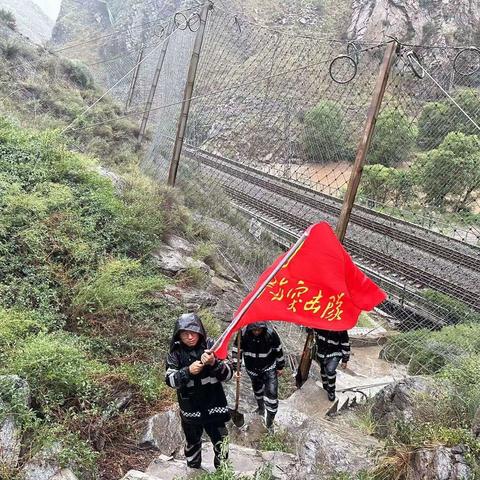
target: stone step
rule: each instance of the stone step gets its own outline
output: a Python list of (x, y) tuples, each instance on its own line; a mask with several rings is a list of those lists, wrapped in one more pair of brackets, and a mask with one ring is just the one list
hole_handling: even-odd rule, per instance
[[(298, 469), (299, 460), (295, 455), (283, 452), (264, 452), (230, 443), (229, 457), (233, 469), (237, 474), (250, 476), (254, 476), (259, 469), (268, 465), (272, 465), (272, 478), (279, 480), (285, 480), (292, 478), (289, 473), (294, 472)], [(188, 468), (184, 460), (177, 460), (164, 455), (160, 455), (150, 464), (145, 473), (147, 477), (138, 477), (138, 480), (172, 480), (180, 478), (193, 478), (201, 472)], [(204, 442), (202, 449), (202, 466), (205, 471), (211, 472), (215, 471), (213, 463), (214, 458), (212, 445), (208, 442)], [(127, 478), (123, 480), (137, 480), (137, 477)]]

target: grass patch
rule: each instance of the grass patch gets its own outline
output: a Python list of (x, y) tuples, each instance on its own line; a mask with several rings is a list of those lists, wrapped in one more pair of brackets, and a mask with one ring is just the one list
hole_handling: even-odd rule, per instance
[(290, 440), (286, 431), (282, 430), (279, 430), (272, 433), (266, 432), (261, 438), (259, 442), (259, 449), (265, 451), (278, 451), (283, 452), (292, 453), (292, 449)]
[(403, 333), (389, 338), (388, 342), (382, 353), (385, 359), (409, 365), (407, 371), (411, 374), (432, 374), (439, 371), (448, 364), (456, 362), (472, 354), (480, 354), (480, 324), (461, 324), (445, 327), (438, 331), (433, 332), (423, 329)]

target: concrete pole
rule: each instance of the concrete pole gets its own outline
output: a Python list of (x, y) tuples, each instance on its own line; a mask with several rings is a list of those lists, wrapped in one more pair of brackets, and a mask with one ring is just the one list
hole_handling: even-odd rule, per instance
[(163, 66), (165, 58), (169, 43), (169, 41), (172, 30), (168, 29), (165, 33), (166, 36), (161, 50), (157, 64), (149, 93), (138, 136), (138, 143), (142, 143), (145, 135), (148, 122), (151, 111), (152, 106), (155, 96), (160, 76)]
[(173, 186), (175, 185), (178, 168), (183, 145), (190, 107), (199, 60), (202, 47), (208, 13), (213, 6), (210, 0), (202, 8), (200, 15), (200, 25), (196, 36), (185, 88), (184, 93), (180, 117), (177, 125), (177, 129), (173, 153), (170, 166), (168, 178), (168, 185)]

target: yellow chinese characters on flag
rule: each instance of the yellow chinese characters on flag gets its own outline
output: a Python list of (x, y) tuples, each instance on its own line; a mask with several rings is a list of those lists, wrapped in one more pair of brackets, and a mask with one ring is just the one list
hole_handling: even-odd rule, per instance
[[(369, 311), (386, 299), (386, 294), (355, 265), (327, 223), (323, 222), (311, 227), (307, 237), (294, 254), (277, 273), (236, 324), (231, 334), (248, 324), (261, 321), (286, 321), (313, 328), (341, 331), (350, 329), (355, 325), (362, 310)], [(238, 313), (275, 269), (284, 256), (280, 256), (260, 277), (255, 287), (243, 301), (236, 313)], [(222, 345), (216, 353), (220, 355), (226, 354), (226, 346)]]
[(346, 293), (343, 292), (325, 297), (320, 288), (307, 286), (304, 280), (297, 280), (295, 284), (290, 285), (287, 278), (281, 277), (280, 279), (274, 278), (268, 285), (266, 289), (267, 294), (270, 294), (270, 302), (283, 302), (288, 311), (295, 313), (300, 310), (307, 314), (331, 321), (338, 320), (342, 320), (343, 309), (343, 299)]

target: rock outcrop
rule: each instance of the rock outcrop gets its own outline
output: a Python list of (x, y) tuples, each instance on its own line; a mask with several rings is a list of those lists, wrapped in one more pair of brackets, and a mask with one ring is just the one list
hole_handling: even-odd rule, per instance
[[(12, 411), (11, 404), (18, 408), (28, 408), (30, 401), (30, 391), (26, 381), (15, 375), (0, 376), (0, 417), (2, 420), (0, 422), (0, 468), (12, 469), (17, 467), (21, 449), (21, 430), (14, 414), (8, 413)], [(1, 414), (6, 411), (5, 417)]]
[(184, 437), (181, 425), (180, 417), (177, 411), (170, 410), (154, 415), (148, 419), (144, 430), (139, 441), (140, 446), (144, 446), (156, 449), (162, 454), (168, 456), (174, 456), (180, 453), (184, 444)]
[(410, 476), (411, 480), (473, 480), (473, 472), (465, 460), (463, 448), (459, 447), (448, 448), (440, 446), (438, 447), (421, 449), (414, 452), (411, 462), (411, 467)]
[(414, 408), (416, 400), (416, 396), (423, 394), (434, 394), (433, 383), (422, 377), (412, 377), (389, 385), (380, 391), (375, 397), (371, 412), (376, 425), (376, 434), (381, 438), (386, 438), (391, 432), (396, 422), (409, 422), (414, 421)]
[(32, 41), (36, 43), (43, 44), (49, 40), (55, 22), (45, 14), (33, 0), (0, 0), (0, 7), (12, 12), (15, 16), (18, 31), (27, 37)]
[(354, 0), (352, 7), (352, 19), (347, 31), (348, 39), (367, 42), (375, 42), (384, 40), (387, 35), (394, 36), (403, 42), (441, 46), (460, 44), (475, 44), (475, 36), (479, 34), (480, 14), (480, 3), (467, 0), (458, 0), (454, 2), (445, 1), (399, 0)]

